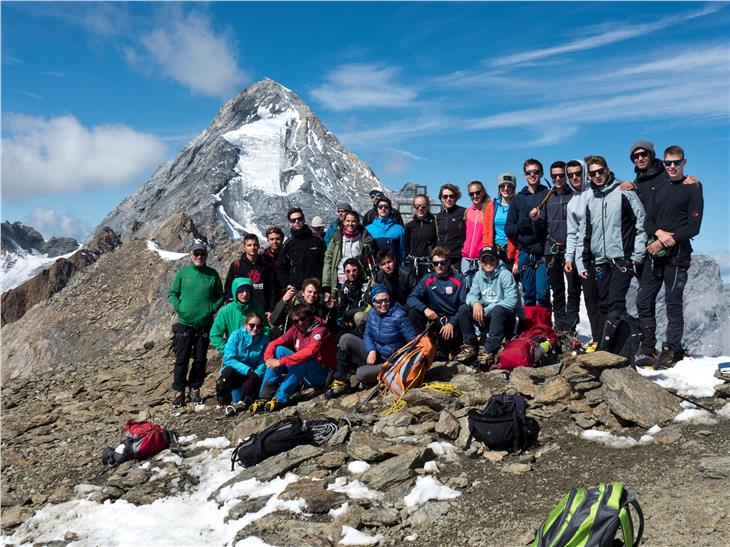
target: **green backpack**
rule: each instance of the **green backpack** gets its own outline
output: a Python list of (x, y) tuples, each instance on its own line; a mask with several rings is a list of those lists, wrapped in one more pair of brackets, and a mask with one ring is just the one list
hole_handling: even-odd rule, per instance
[[(602, 485), (592, 488), (575, 488), (561, 499), (538, 529), (531, 547), (611, 547), (622, 544), (614, 539), (620, 527), (622, 534), (624, 547), (638, 546), (642, 537), (644, 520), (642, 511), (633, 490), (626, 488), (622, 483), (617, 482), (607, 485)], [(634, 528), (628, 506), (634, 506), (639, 523), (638, 532), (634, 539)]]

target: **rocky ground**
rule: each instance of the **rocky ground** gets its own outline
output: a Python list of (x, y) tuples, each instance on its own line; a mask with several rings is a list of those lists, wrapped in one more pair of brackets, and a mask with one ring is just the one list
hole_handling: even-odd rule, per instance
[[(255, 535), (273, 545), (335, 545), (345, 524), (382, 539), (382, 544), (524, 545), (561, 495), (575, 486), (620, 480), (636, 488), (647, 518), (646, 545), (726, 545), (730, 532), (726, 495), (730, 488), (730, 428), (726, 419), (703, 416), (701, 423), (671, 423), (681, 410), (678, 400), (607, 353), (565, 358), (561, 363), (538, 369), (519, 369), (508, 382), (501, 373), (477, 373), (467, 367), (433, 366), (429, 381), (447, 381), (462, 392), (458, 395), (417, 388), (407, 394), (407, 407), (383, 417), (390, 400), (369, 402), (358, 414), (354, 410), (364, 394), (353, 394), (329, 403), (315, 395), (275, 415), (224, 417), (216, 412), (212, 396), (218, 361), (212, 357), (204, 392), (211, 395), (204, 406), (173, 410), (169, 404), (172, 360), (163, 341), (104, 359), (74, 363), (62, 374), (6, 382), (2, 395), (2, 533), (17, 535), (8, 543), (35, 542), (37, 532), (22, 524), (39, 508), (78, 497), (77, 484), (98, 485), (88, 496), (95, 501), (123, 499), (140, 506), (196, 484), (195, 469), (161, 454), (151, 464), (166, 469), (164, 480), (153, 480), (154, 470), (130, 462), (96, 479), (102, 447), (117, 444), (127, 419), (152, 419), (184, 435), (202, 439), (225, 436), (233, 442), (287, 415), (347, 417), (353, 421), (324, 447), (303, 446), (252, 468), (231, 473), (232, 483), (254, 476), (263, 481), (292, 470), (301, 478), (279, 495), (281, 499), (305, 499), (308, 515), (277, 511), (241, 528), (236, 538)], [(466, 412), (481, 407), (491, 394), (506, 390), (520, 391), (530, 398), (530, 413), (541, 422), (540, 445), (516, 456), (487, 450), (477, 442), (467, 449)], [(347, 512), (333, 519), (327, 512), (342, 505), (346, 496), (324, 488), (338, 477), (352, 478), (346, 469), (350, 461), (367, 461), (373, 467), (357, 478), (382, 496), (377, 499), (350, 499)], [(430, 475), (462, 494), (458, 498), (406, 507), (403, 500), (420, 476)], [(583, 430), (596, 427), (626, 438), (639, 439), (653, 423), (669, 423), (661, 431), (627, 448), (614, 448), (582, 438)], [(235, 519), (261, 508), (268, 498), (244, 497), (229, 512), (227, 519)], [(65, 545), (79, 538), (72, 529), (59, 533), (57, 545)], [(185, 458), (192, 466), (202, 448), (190, 449)], [(719, 409), (723, 401), (718, 397), (701, 400)], [(445, 454), (436, 442), (455, 446)]]

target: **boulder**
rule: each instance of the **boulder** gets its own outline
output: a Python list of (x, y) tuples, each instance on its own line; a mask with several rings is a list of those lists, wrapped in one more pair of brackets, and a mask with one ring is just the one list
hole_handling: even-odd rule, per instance
[(381, 461), (392, 455), (396, 455), (398, 453), (393, 451), (393, 443), (368, 431), (354, 431), (351, 435), (349, 441), (346, 446), (346, 451), (353, 459), (371, 462)]
[(427, 460), (432, 459), (434, 455), (430, 448), (418, 447), (410, 450), (404, 454), (385, 461), (374, 466), (362, 475), (362, 479), (370, 488), (381, 491), (401, 483), (411, 478), (414, 474), (414, 469), (422, 466)]
[(672, 420), (681, 410), (678, 399), (667, 391), (630, 368), (606, 369), (601, 375), (603, 397), (613, 413), (622, 418), (646, 428)]
[(534, 398), (536, 402), (545, 403), (553, 403), (570, 399), (572, 393), (570, 383), (566, 379), (561, 376), (554, 376), (556, 377), (549, 378), (543, 385), (537, 386)]
[(576, 361), (585, 369), (601, 369), (623, 367), (627, 365), (628, 361), (625, 357), (604, 351), (595, 351), (595, 352), (583, 354), (576, 357)]
[(348, 499), (345, 494), (327, 490), (325, 481), (316, 481), (305, 479), (289, 484), (285, 489), (278, 497), (283, 500), (292, 500), (301, 498), (305, 500), (306, 504), (306, 511), (317, 514), (327, 513), (331, 509), (341, 505)]
[(418, 406), (423, 405), (437, 411), (441, 410), (450, 404), (455, 400), (451, 395), (433, 390), (417, 388), (407, 391), (403, 397), (403, 400), (409, 405)]
[(454, 440), (459, 436), (460, 428), (459, 422), (449, 411), (442, 410), (435, 428), (436, 433), (450, 440)]

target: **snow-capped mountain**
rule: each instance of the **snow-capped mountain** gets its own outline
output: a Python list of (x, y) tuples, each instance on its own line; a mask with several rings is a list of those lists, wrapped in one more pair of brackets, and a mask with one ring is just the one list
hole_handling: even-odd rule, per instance
[(37, 230), (20, 222), (11, 223), (5, 220), (0, 231), (2, 261), (1, 292), (4, 292), (21, 284), (52, 264), (60, 257), (68, 257), (79, 248), (79, 243), (74, 239), (65, 237), (59, 238), (53, 237), (46, 241)]
[(336, 202), (346, 200), (362, 212), (370, 206), (367, 194), (372, 188), (385, 189), (372, 170), (344, 146), (297, 95), (274, 81), (265, 79), (247, 88), (223, 106), (209, 127), (185, 147), (177, 157), (160, 167), (143, 187), (127, 198), (101, 222), (100, 227), (109, 226), (126, 240), (132, 237), (148, 237), (167, 219), (180, 212), (192, 217), (196, 225), (210, 238), (237, 238), (248, 232), (263, 234), (268, 226), (278, 225), (286, 228), (286, 211), (293, 206), (300, 206), (309, 220), (315, 214), (326, 218), (334, 215)]

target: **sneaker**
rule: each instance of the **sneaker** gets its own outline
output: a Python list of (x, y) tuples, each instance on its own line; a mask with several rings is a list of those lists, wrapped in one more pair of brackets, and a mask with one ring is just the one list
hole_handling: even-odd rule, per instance
[(592, 353), (596, 351), (598, 343), (594, 341), (591, 340), (585, 347), (585, 353)]
[(350, 383), (345, 381), (334, 379), (329, 388), (324, 395), (326, 399), (333, 399), (342, 395), (348, 392), (350, 388)]
[(477, 361), (479, 368), (486, 370), (495, 362), (495, 354), (488, 352), (482, 347), (480, 347), (478, 352)]
[(281, 407), (282, 409), (283, 404), (276, 399), (276, 397), (273, 397), (272, 399), (265, 403), (264, 407), (264, 411), (269, 412), (273, 412), (278, 411)]
[(478, 349), (476, 346), (466, 345), (462, 345), (458, 353), (454, 356), (453, 360), (461, 362), (466, 363), (472, 360), (477, 357), (478, 353)]
[(185, 404), (185, 396), (184, 392), (180, 391), (176, 391), (175, 393), (174, 391), (174, 397), (172, 402), (172, 406), (175, 408), (180, 408), (184, 406)]
[(203, 398), (202, 398), (200, 393), (200, 389), (195, 388), (191, 388), (189, 391), (189, 397), (191, 402), (196, 405), (203, 404)]
[(651, 369), (653, 369), (655, 364), (656, 359), (656, 355), (651, 353), (640, 353), (636, 358), (635, 363), (636, 367)]
[(263, 412), (265, 406), (267, 402), (265, 399), (258, 399), (254, 401), (248, 409), (250, 414), (255, 414)]
[(653, 367), (656, 369), (666, 369), (670, 368), (680, 360), (683, 358), (681, 352), (676, 352), (667, 346), (663, 346), (661, 351), (657, 357)]

